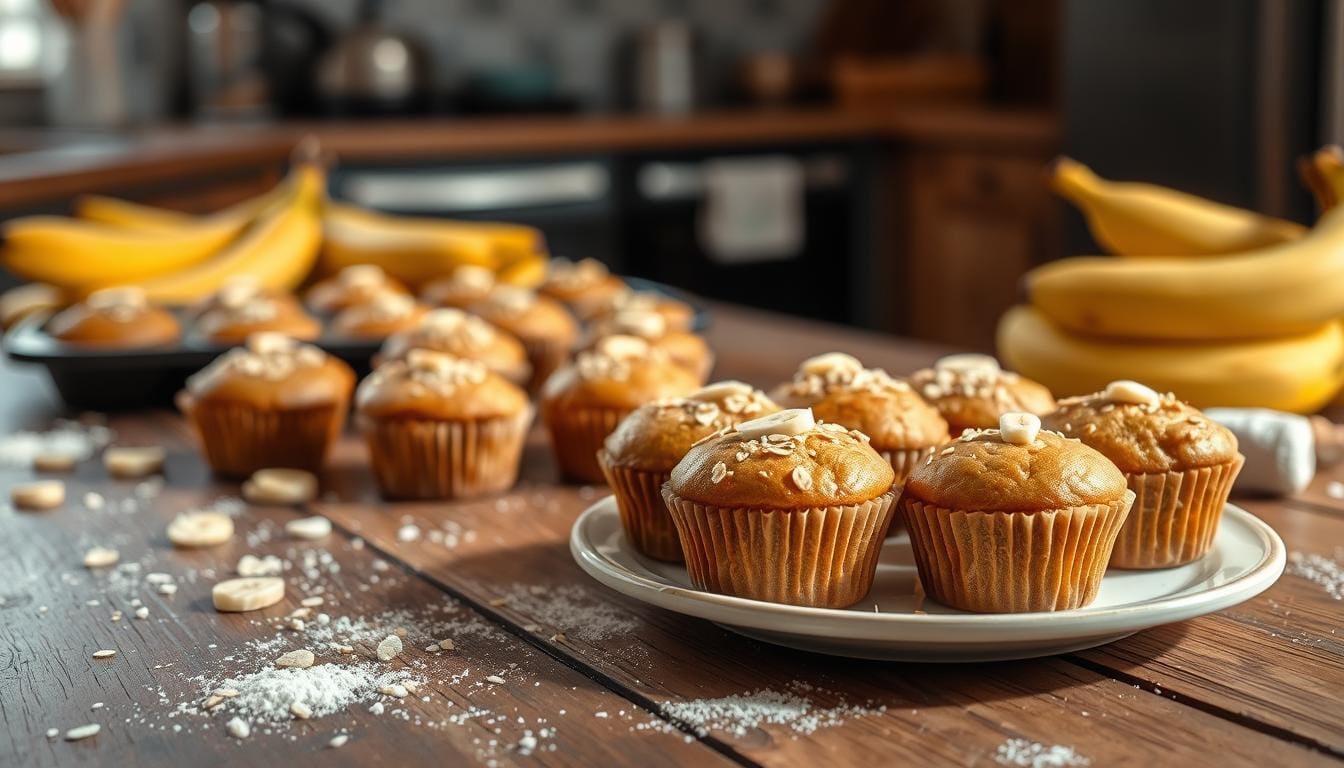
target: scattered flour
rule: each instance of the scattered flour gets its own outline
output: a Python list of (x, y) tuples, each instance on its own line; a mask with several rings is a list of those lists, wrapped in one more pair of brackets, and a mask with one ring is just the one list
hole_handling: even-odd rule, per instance
[[(725, 731), (739, 737), (744, 736), (752, 729), (765, 725), (781, 725), (800, 735), (808, 735), (820, 729), (840, 726), (848, 720), (883, 714), (886, 706), (873, 707), (851, 704), (842, 699), (833, 706), (822, 706), (811, 699), (813, 693), (827, 694), (804, 683), (794, 682), (786, 693), (765, 689), (750, 693), (717, 698), (662, 703), (659, 708), (665, 716), (690, 726), (698, 735), (705, 736), (712, 730)], [(637, 730), (658, 729), (656, 724), (649, 723), (636, 726)]]
[(85, 424), (77, 421), (58, 420), (50, 430), (44, 432), (22, 431), (0, 437), (0, 466), (17, 467), (30, 467), (37, 456), (50, 454), (70, 457), (78, 461), (88, 459), (93, 453), (109, 444), (115, 434), (106, 426)]
[(1006, 741), (999, 746), (995, 756), (996, 762), (1002, 765), (1026, 768), (1068, 768), (1091, 765), (1090, 759), (1076, 753), (1072, 747), (1060, 745), (1046, 745), (1021, 738), (1014, 738)]
[(614, 606), (606, 599), (579, 585), (546, 586), (514, 584), (507, 593), (503, 603), (541, 623), (560, 631), (567, 637), (586, 642), (597, 642), (632, 633), (639, 625), (635, 619)]
[(1308, 580), (1320, 586), (1335, 600), (1344, 600), (1344, 564), (1337, 553), (1335, 560), (1322, 555), (1293, 552), (1289, 554), (1287, 570), (1288, 574)]
[(238, 695), (227, 700), (222, 707), (229, 713), (250, 722), (284, 723), (293, 719), (292, 708), (295, 704), (307, 705), (313, 718), (334, 714), (354, 704), (375, 699), (381, 687), (424, 681), (405, 669), (390, 669), (388, 665), (363, 662), (352, 664), (321, 664), (305, 668), (268, 668), (252, 674), (223, 680), (209, 686), (202, 692), (202, 697), (219, 688), (231, 688), (238, 691)]

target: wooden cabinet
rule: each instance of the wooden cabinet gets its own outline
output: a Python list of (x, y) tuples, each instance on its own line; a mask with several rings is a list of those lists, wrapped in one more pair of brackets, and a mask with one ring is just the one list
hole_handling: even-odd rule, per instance
[(891, 317), (891, 330), (922, 339), (991, 352), (998, 317), (1020, 298), (1020, 277), (1033, 266), (1058, 256), (1060, 246), (1058, 206), (1046, 184), (1046, 169), (1053, 153), (1048, 146), (1002, 146), (910, 145), (899, 162), (896, 226), (893, 236), (896, 280), (891, 292), (895, 310)]

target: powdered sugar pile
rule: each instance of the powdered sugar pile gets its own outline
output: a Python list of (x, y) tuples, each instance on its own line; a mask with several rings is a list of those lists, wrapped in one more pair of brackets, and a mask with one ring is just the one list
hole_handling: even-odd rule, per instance
[(343, 711), (353, 704), (374, 699), (383, 687), (424, 682), (405, 669), (390, 669), (385, 665), (364, 662), (352, 664), (320, 664), (307, 668), (267, 668), (253, 674), (223, 680), (207, 689), (203, 694), (220, 688), (237, 690), (237, 696), (227, 700), (223, 707), (231, 714), (252, 722), (286, 723), (293, 719), (292, 708), (296, 703), (306, 705), (311, 711), (311, 717), (319, 717)]
[(22, 431), (0, 437), (0, 466), (29, 468), (38, 455), (57, 455), (70, 457), (77, 461), (85, 460), (110, 443), (114, 436), (113, 432), (105, 426), (66, 420), (57, 420), (52, 429), (44, 432)]
[(1014, 738), (1006, 741), (998, 747), (995, 759), (1001, 765), (1029, 768), (1068, 768), (1091, 765), (1090, 759), (1076, 753), (1072, 747), (1060, 745), (1045, 745), (1021, 738)]
[(639, 626), (637, 621), (585, 587), (574, 585), (547, 586), (516, 584), (506, 593), (505, 604), (539, 622), (572, 638), (587, 642), (607, 640), (635, 631)]
[(795, 682), (787, 693), (766, 689), (750, 693), (717, 698), (662, 703), (659, 708), (665, 716), (688, 725), (703, 737), (713, 730), (726, 731), (738, 737), (745, 736), (749, 730), (767, 724), (784, 726), (801, 735), (808, 735), (820, 729), (840, 726), (850, 719), (879, 715), (885, 712), (885, 706), (871, 707), (847, 703), (842, 698), (835, 706), (820, 706), (807, 695), (817, 690), (805, 683)]
[(1335, 600), (1344, 600), (1344, 565), (1339, 558), (1333, 559), (1321, 555), (1298, 552), (1291, 552), (1288, 559), (1287, 572), (1291, 575), (1306, 579), (1320, 586)]

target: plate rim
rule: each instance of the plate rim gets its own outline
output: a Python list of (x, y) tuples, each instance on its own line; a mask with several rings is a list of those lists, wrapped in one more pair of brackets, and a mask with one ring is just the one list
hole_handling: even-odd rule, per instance
[[(1250, 530), (1263, 547), (1259, 562), (1227, 583), (1196, 592), (1133, 605), (1052, 612), (989, 614), (960, 613), (952, 614), (870, 613), (862, 611), (784, 605), (663, 584), (619, 565), (589, 545), (585, 530), (602, 514), (618, 515), (613, 496), (607, 495), (588, 506), (575, 521), (570, 534), (571, 555), (584, 571), (601, 583), (627, 596), (668, 610), (720, 623), (803, 636), (823, 636), (811, 626), (824, 624), (833, 630), (848, 628), (851, 639), (917, 643), (937, 641), (961, 630), (982, 633), (979, 637), (957, 636), (959, 643), (989, 643), (1000, 641), (1056, 640), (1076, 636), (1140, 630), (1216, 612), (1256, 596), (1277, 582), (1286, 565), (1286, 547), (1274, 529), (1249, 511), (1227, 502), (1223, 514)], [(809, 619), (781, 631), (780, 620)]]

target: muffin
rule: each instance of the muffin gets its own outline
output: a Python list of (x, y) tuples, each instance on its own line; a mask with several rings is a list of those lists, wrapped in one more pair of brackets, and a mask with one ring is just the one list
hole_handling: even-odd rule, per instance
[(991, 429), (997, 427), (1001, 414), (1009, 412), (1026, 412), (1042, 417), (1055, 409), (1054, 398), (1045, 386), (1014, 373), (1003, 371), (996, 360), (990, 356), (977, 354), (959, 354), (942, 358), (931, 367), (911, 374), (908, 381), (924, 399), (936, 407), (948, 423), (951, 434), (956, 436), (966, 429)]
[(663, 398), (684, 395), (697, 389), (699, 383), (693, 375), (673, 363), (662, 351), (652, 348), (643, 339), (627, 336), (611, 336), (600, 341), (594, 349), (580, 352), (573, 362), (559, 369), (546, 382), (541, 391), (541, 416), (550, 433), (552, 445), (561, 473), (566, 479), (599, 484), (605, 480), (596, 456), (607, 437), (627, 415), (643, 404)]
[(1043, 419), (1046, 426), (1081, 441), (1109, 458), (1123, 474), (1137, 498), (1111, 555), (1110, 566), (1135, 569), (1165, 568), (1189, 563), (1203, 556), (1212, 544), (1223, 509), (1244, 459), (1239, 453), (1236, 435), (1170, 394), (1161, 395), (1147, 387), (1132, 381), (1115, 381), (1100, 393), (1061, 400), (1058, 410)]
[(564, 364), (577, 344), (579, 331), (575, 318), (558, 302), (525, 289), (498, 284), (485, 300), (471, 307), (472, 312), (519, 339), (525, 348), (533, 372), (528, 389), (536, 392), (554, 371)]
[(314, 472), (320, 470), (328, 449), (341, 431), (356, 376), (346, 364), (315, 347), (275, 333), (259, 333), (248, 338), (247, 345), (229, 351), (187, 380), (186, 389), (177, 402), (199, 437), (207, 461), (218, 475), (243, 478), (264, 467), (298, 468)]
[(896, 498), (892, 467), (872, 449), (864, 435), (837, 425), (816, 423), (809, 409), (790, 409), (739, 424), (694, 445), (673, 470), (662, 494), (678, 531), (691, 581), (699, 589), (747, 598), (803, 606), (840, 608), (856, 604), (869, 592)]
[(409, 292), (404, 285), (386, 274), (380, 267), (368, 263), (346, 267), (335, 275), (318, 282), (309, 289), (305, 297), (306, 302), (315, 312), (334, 313), (372, 300), (376, 297), (391, 293), (409, 296)]
[(610, 335), (630, 335), (644, 338), (651, 346), (663, 350), (677, 364), (691, 372), (702, 382), (707, 380), (714, 363), (714, 355), (703, 338), (694, 334), (669, 328), (664, 317), (656, 312), (647, 310), (626, 310), (607, 317), (594, 320), (592, 324), (593, 336), (598, 339)]
[(683, 558), (679, 538), (660, 493), (673, 468), (693, 445), (709, 435), (747, 420), (778, 411), (778, 407), (763, 393), (742, 382), (724, 380), (679, 398), (664, 398), (641, 406), (620, 422), (616, 430), (607, 437), (598, 456), (599, 464), (615, 496), (625, 531), (637, 550), (656, 559), (680, 563)]
[(488, 297), (495, 284), (495, 273), (490, 269), (475, 265), (463, 265), (455, 269), (450, 276), (431, 281), (421, 290), (421, 300), (429, 306), (466, 309)]
[(149, 305), (144, 292), (139, 288), (127, 286), (105, 289), (91, 293), (81, 302), (71, 306), (54, 315), (46, 324), (47, 333), (63, 343), (85, 347), (128, 349), (164, 346), (176, 343), (181, 337), (180, 323), (173, 314), (162, 308)]
[(517, 339), (478, 317), (449, 307), (427, 311), (414, 328), (397, 332), (387, 338), (380, 351), (378, 363), (405, 358), (408, 352), (414, 349), (425, 349), (483, 363), (491, 370), (513, 383), (523, 386), (529, 381), (531, 368), (523, 345)]
[(801, 364), (792, 381), (777, 388), (772, 395), (785, 407), (811, 407), (815, 418), (862, 432), (869, 437), (871, 446), (891, 464), (895, 473), (897, 486), (902, 485), (910, 472), (950, 439), (948, 425), (936, 409), (920, 397), (907, 382), (892, 378), (882, 369), (866, 369), (858, 359), (844, 353), (831, 353), (807, 359)]
[(209, 301), (210, 307), (198, 316), (195, 326), (196, 332), (209, 341), (224, 344), (240, 344), (251, 334), (263, 332), (276, 332), (288, 337), (301, 340), (312, 340), (320, 336), (322, 328), (320, 322), (305, 312), (299, 304), (290, 297), (262, 292), (249, 292), (243, 289), (222, 290)]
[(368, 445), (375, 479), (383, 495), (393, 499), (454, 499), (501, 492), (514, 485), (532, 412), (526, 392), (489, 369), (484, 363), (424, 349), (410, 349), (405, 358), (384, 363), (360, 384), (356, 396), (357, 418)]
[(1040, 429), (1040, 419), (1032, 413), (1009, 413), (1001, 416), (999, 429), (967, 431), (920, 466), (908, 477), (898, 505), (907, 527), (921, 583), (929, 598), (965, 611), (1001, 613), (1067, 610), (1084, 606), (1095, 599), (1116, 538), (1135, 497), (1122, 474), (1105, 456), (1073, 439)]
[(350, 306), (340, 311), (331, 321), (331, 329), (336, 334), (353, 339), (372, 340), (382, 340), (395, 333), (414, 329), (428, 310), (405, 293), (387, 292), (372, 297), (366, 302)]
[(633, 291), (627, 290), (611, 295), (599, 305), (592, 320), (600, 321), (625, 310), (655, 312), (662, 316), (669, 330), (685, 332), (691, 331), (695, 324), (695, 309), (685, 302), (652, 291)]
[(614, 295), (628, 290), (624, 282), (618, 277), (611, 274), (603, 263), (594, 259), (586, 258), (576, 262), (561, 258), (551, 259), (547, 278), (539, 290), (543, 294), (561, 302), (582, 320), (592, 319)]

